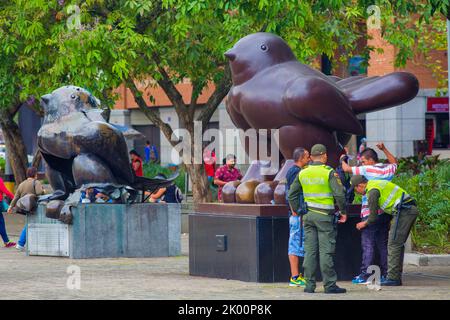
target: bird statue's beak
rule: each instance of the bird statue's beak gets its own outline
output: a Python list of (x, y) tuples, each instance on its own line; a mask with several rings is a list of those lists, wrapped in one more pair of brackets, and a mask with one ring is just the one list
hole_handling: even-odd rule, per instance
[(236, 55), (233, 51), (232, 53), (232, 49), (229, 50), (224, 54), (226, 58), (227, 57), (230, 61), (234, 61), (236, 57)]
[(51, 94), (47, 94), (43, 96), (42, 95), (40, 102), (41, 105), (44, 109), (47, 106), (51, 98)]

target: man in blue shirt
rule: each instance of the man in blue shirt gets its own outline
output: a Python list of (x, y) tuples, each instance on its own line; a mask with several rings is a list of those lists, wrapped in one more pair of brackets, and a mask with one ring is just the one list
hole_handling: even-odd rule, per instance
[[(289, 238), (288, 251), (291, 273), (290, 286), (304, 286), (305, 282), (303, 277), (299, 270), (299, 263), (300, 257), (304, 257), (304, 233), (302, 223), (302, 217), (290, 210), (289, 213), (290, 216), (289, 221), (290, 234)], [(298, 175), (302, 168), (307, 165), (310, 160), (309, 152), (305, 149), (300, 147), (294, 150), (293, 155), (294, 165), (288, 171), (286, 175), (286, 202), (289, 193), (289, 189), (296, 178), (298, 180)], [(303, 203), (303, 194), (299, 193), (299, 202)]]
[(144, 158), (145, 163), (149, 163), (150, 159), (150, 155), (151, 147), (150, 141), (147, 140), (146, 143), (145, 150), (144, 148), (145, 154), (145, 160)]
[(159, 161), (158, 156), (158, 152), (155, 146), (151, 144), (147, 139), (145, 149), (144, 148), (145, 153), (145, 157), (144, 162), (147, 163), (158, 163)]

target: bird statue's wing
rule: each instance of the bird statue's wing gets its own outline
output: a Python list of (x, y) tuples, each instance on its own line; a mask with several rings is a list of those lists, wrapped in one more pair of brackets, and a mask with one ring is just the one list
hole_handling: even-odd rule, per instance
[(346, 81), (346, 79), (336, 82), (336, 84), (343, 92), (346, 95), (355, 114), (380, 110), (399, 105), (407, 102), (412, 99), (417, 95), (419, 88), (419, 83), (417, 79), (413, 74), (405, 72), (395, 72), (379, 77), (374, 77), (364, 78), (354, 81)]
[(322, 78), (313, 76), (311, 77), (301, 77), (297, 78), (291, 83), (288, 86), (284, 93), (283, 101), (289, 112), (301, 120), (325, 127), (333, 131), (335, 130), (355, 134), (363, 134), (363, 128), (351, 109), (349, 100), (341, 90), (333, 83)]
[(329, 80), (332, 80), (330, 81), (335, 82), (342, 81), (343, 79), (337, 76), (332, 75), (328, 75), (330, 76), (327, 76)]
[(153, 178), (139, 177), (135, 177), (135, 181), (133, 185), (131, 186), (137, 190), (145, 190), (150, 192), (154, 192), (160, 188), (166, 188), (170, 186), (175, 183), (175, 179), (179, 176), (179, 171), (175, 171), (172, 175), (165, 179), (163, 178)]
[(347, 84), (351, 83), (357, 80), (364, 79), (367, 77), (365, 76), (350, 76), (350, 77), (336, 81), (336, 85), (340, 86), (340, 87)]
[[(375, 81), (380, 77), (376, 76), (372, 76), (374, 77), (361, 77), (357, 79), (350, 79), (353, 81), (344, 81), (348, 79), (346, 79), (336, 82), (336, 84), (339, 88), (345, 92), (349, 91), (357, 87), (363, 86), (371, 82)], [(354, 78), (356, 77), (351, 77)]]
[(94, 154), (103, 160), (111, 170), (113, 174), (118, 180), (121, 183), (130, 185), (134, 182), (135, 176), (132, 170), (128, 155), (128, 149), (124, 138), (121, 132), (116, 128), (106, 122), (94, 121), (84, 126), (74, 137), (74, 142), (79, 148), (79, 153), (89, 153)]

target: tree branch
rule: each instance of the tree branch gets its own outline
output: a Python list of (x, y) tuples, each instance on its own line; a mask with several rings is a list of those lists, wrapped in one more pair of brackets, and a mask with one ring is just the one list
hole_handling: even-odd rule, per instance
[(159, 16), (166, 11), (162, 9), (162, 1), (156, 1), (158, 2), (154, 3), (154, 7), (152, 11), (151, 11), (149, 15), (144, 17), (140, 16), (137, 17), (137, 22), (136, 31), (139, 33), (143, 34), (149, 25)]
[(231, 78), (231, 74), (229, 65), (226, 65), (224, 71), (224, 75), (221, 81), (217, 84), (214, 93), (210, 97), (206, 103), (202, 111), (198, 117), (198, 121), (202, 121), (202, 127), (205, 128), (209, 122), (213, 114), (219, 105), (223, 100), (228, 93), (232, 85)]
[(195, 106), (196, 106), (199, 95), (200, 95), (199, 90), (203, 88), (203, 86), (198, 82), (193, 82), (191, 83), (192, 87), (192, 92), (191, 99), (190, 101), (188, 111), (189, 109), (189, 117), (190, 121), (193, 121), (194, 116), (195, 112)]
[(267, 22), (265, 23), (264, 23), (259, 31), (260, 32), (265, 32), (268, 26), (268, 22)]
[(142, 94), (137, 87), (131, 77), (126, 78), (126, 85), (131, 91), (137, 103), (139, 108), (148, 118), (154, 124), (159, 127), (171, 145), (174, 146), (180, 142), (179, 137), (177, 142), (171, 140), (173, 132), (172, 128), (166, 123), (161, 120), (160, 114), (158, 109), (149, 107), (146, 103), (142, 96)]
[(181, 94), (175, 86), (163, 66), (161, 66), (161, 61), (159, 57), (156, 53), (153, 53), (153, 58), (157, 66), (158, 71), (162, 77), (162, 79), (156, 81), (163, 89), (174, 106), (177, 113), (181, 113), (187, 109)]

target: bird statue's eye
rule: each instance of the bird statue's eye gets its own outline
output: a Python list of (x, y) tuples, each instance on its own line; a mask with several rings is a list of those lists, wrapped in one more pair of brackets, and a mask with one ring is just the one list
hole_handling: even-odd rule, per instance
[(75, 94), (71, 94), (71, 99), (75, 99), (76, 98)]
[(264, 44), (261, 45), (261, 50), (263, 51), (267, 51), (268, 48), (266, 48), (268, 47)]

